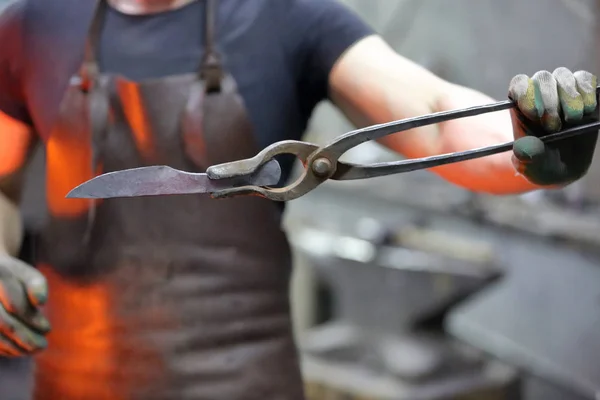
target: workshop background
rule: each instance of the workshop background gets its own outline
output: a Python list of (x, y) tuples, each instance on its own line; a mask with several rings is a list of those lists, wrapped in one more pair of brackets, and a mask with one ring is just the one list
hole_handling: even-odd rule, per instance
[[(289, 204), (285, 223), (295, 250), (296, 267), (292, 291), (296, 334), (303, 351), (303, 365), (310, 400), (341, 399), (402, 400), (465, 399), (600, 400), (600, 162), (595, 162), (587, 178), (563, 191), (499, 198), (472, 194), (446, 184), (430, 173), (419, 172), (358, 182), (327, 183), (314, 192)], [(342, 0), (366, 19), (396, 50), (451, 81), (473, 87), (500, 99), (505, 99), (508, 83), (513, 75), (564, 66), (597, 72), (596, 0)], [(323, 144), (352, 127), (330, 104), (322, 104), (314, 115), (306, 140)], [(43, 154), (39, 153), (30, 169), (23, 210), (29, 230), (35, 231), (44, 220), (44, 207), (36, 199), (43, 188)], [(391, 160), (399, 158), (375, 145), (367, 144), (350, 153), (348, 159), (362, 163)]]
[[(305, 351), (304, 365), (311, 399), (345, 398), (331, 393), (353, 394), (354, 398), (383, 399), (490, 399), (565, 400), (600, 399), (600, 210), (600, 161), (595, 161), (588, 178), (559, 192), (542, 192), (503, 198), (475, 195), (454, 187), (424, 171), (357, 182), (330, 182), (308, 195), (288, 204), (287, 224), (297, 257), (293, 295), (297, 335)], [(448, 80), (475, 88), (501, 100), (506, 99), (509, 80), (515, 75), (564, 66), (597, 72), (596, 0), (347, 0), (343, 1), (365, 18), (396, 50)], [(323, 104), (315, 114), (306, 140), (321, 144), (353, 128), (330, 104)], [(359, 163), (393, 160), (399, 158), (375, 144), (364, 144), (346, 158)]]

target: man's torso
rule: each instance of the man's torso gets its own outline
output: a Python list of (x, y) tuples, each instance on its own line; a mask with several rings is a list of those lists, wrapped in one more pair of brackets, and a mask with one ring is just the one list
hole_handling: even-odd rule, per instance
[[(299, 39), (285, 27), (289, 0), (255, 0), (251, 2), (240, 0), (221, 0), (218, 13), (216, 39), (226, 67), (235, 78), (253, 123), (258, 143), (262, 147), (279, 140), (300, 139), (315, 104), (324, 98), (324, 91), (306, 96), (301, 92), (309, 90), (299, 82), (303, 67)], [(104, 72), (122, 74), (134, 80), (151, 79), (168, 75), (192, 72), (198, 67), (203, 50), (203, 6), (200, 0), (183, 8), (169, 12), (145, 16), (128, 16), (113, 9), (108, 13), (98, 55), (100, 65)], [(82, 57), (85, 39), (94, 8), (93, 1), (62, 0), (49, 3), (42, 0), (31, 0), (26, 21), (27, 39), (25, 44), (30, 62), (26, 90), (33, 121), (42, 137), (46, 137), (57, 114), (61, 97), (70, 78), (77, 70)]]
[[(151, 392), (163, 369), (174, 376), (175, 381), (186, 385), (171, 385), (168, 393), (186, 392), (191, 398), (298, 399), (298, 368), (290, 330), (288, 297), (289, 257), (286, 240), (279, 229), (279, 213), (264, 210), (251, 198), (249, 207), (225, 209), (223, 202), (205, 203), (205, 210), (189, 198), (183, 203), (164, 198), (155, 202), (138, 199), (131, 200), (140, 207), (117, 205), (99, 208), (100, 229), (96, 229), (93, 264), (97, 267), (115, 259), (126, 266), (117, 273), (118, 285), (103, 285), (102, 279), (91, 282), (64, 279), (56, 265), (45, 269), (51, 282), (51, 320), (56, 323), (50, 348), (40, 357), (38, 390), (51, 398), (83, 398), (90, 388), (86, 381), (95, 382), (95, 398), (111, 395), (110, 387), (137, 374)], [(233, 75), (248, 110), (258, 148), (282, 139), (299, 139), (315, 104), (326, 96), (329, 68), (344, 49), (369, 31), (357, 20), (341, 11), (335, 3), (303, 0), (221, 0), (218, 12), (216, 39), (226, 70)], [(93, 14), (95, 2), (75, 0), (28, 0), (23, 25), (25, 98), (34, 128), (47, 145), (48, 152), (59, 150), (49, 159), (63, 163), (74, 155), (51, 134), (65, 91), (81, 64), (86, 36)], [(197, 69), (203, 53), (203, 7), (200, 1), (179, 9), (155, 15), (129, 16), (110, 9), (105, 18), (97, 54), (101, 72), (146, 82), (167, 76), (191, 73)], [(85, 163), (58, 168), (51, 161), (47, 165), (48, 186), (89, 166)], [(153, 328), (145, 331), (114, 320), (115, 312), (146, 320)], [(81, 247), (81, 237), (62, 240), (55, 230), (50, 235), (69, 251)], [(164, 299), (134, 282), (146, 276), (161, 293), (173, 293)], [(331, 43), (322, 32), (338, 17), (339, 32)], [(181, 318), (179, 328), (161, 331), (161, 319)], [(90, 269), (90, 263), (77, 263), (81, 273)], [(166, 349), (158, 358), (152, 342)], [(123, 307), (123, 298), (136, 304), (129, 309)], [(160, 318), (154, 318), (148, 310), (158, 308)], [(58, 222), (70, 224), (72, 219), (68, 214)], [(168, 303), (176, 313), (160, 311)], [(127, 351), (128, 344), (140, 350), (134, 353)], [(139, 333), (147, 341), (135, 343)], [(180, 214), (185, 209), (193, 219)], [(168, 353), (176, 358), (162, 357)], [(301, 10), (297, 16), (291, 10)]]
[[(128, 399), (154, 395), (157, 399), (186, 398), (241, 398), (243, 392), (260, 391), (267, 397), (295, 399), (299, 397), (297, 362), (291, 336), (287, 294), (289, 274), (289, 254), (274, 206), (271, 213), (259, 199), (242, 200), (228, 209), (227, 202), (211, 203), (194, 197), (169, 197), (99, 204), (87, 251), (79, 227), (86, 225), (86, 216), (49, 202), (52, 223), (44, 234), (44, 253), (49, 255), (51, 267), (43, 266), (53, 294), (47, 313), (55, 327), (49, 339), (50, 346), (38, 360), (36, 397), (42, 399), (56, 397), (102, 399), (116, 391)], [(227, 70), (234, 76), (248, 112), (259, 149), (277, 140), (300, 137), (312, 106), (300, 103), (295, 68), (302, 65), (292, 63), (293, 43), (285, 39), (285, 30), (278, 23), (285, 15), (282, 2), (225, 0), (220, 3), (217, 20), (217, 44)], [(32, 62), (26, 81), (33, 121), (47, 145), (47, 192), (53, 197), (73, 175), (90, 166), (75, 132), (67, 132), (64, 141), (55, 129), (62, 93), (80, 64), (83, 46), (91, 16), (91, 4), (65, 0), (56, 6), (43, 6), (33, 0), (29, 9), (30, 29), (40, 34), (27, 37), (31, 56), (48, 58)], [(101, 73), (144, 83), (174, 75), (184, 75), (197, 70), (204, 50), (204, 8), (202, 2), (194, 2), (180, 9), (146, 16), (129, 16), (109, 8), (104, 20), (97, 56)], [(134, 147), (111, 146), (105, 164), (136, 166)], [(168, 165), (186, 165), (177, 150), (165, 155)], [(109, 137), (128, 130), (116, 127), (108, 132), (107, 143), (128, 143), (124, 138)], [(275, 371), (286, 371), (277, 382), (268, 382)], [(262, 370), (254, 378), (251, 370), (260, 365)], [(173, 135), (170, 146), (179, 142)]]

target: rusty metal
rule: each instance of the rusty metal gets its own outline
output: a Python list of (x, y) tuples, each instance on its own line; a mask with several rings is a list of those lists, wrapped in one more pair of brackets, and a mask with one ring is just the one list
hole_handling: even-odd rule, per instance
[(167, 166), (154, 166), (129, 169), (106, 173), (87, 181), (71, 190), (66, 197), (71, 198), (108, 198), (131, 197), (177, 194), (208, 193), (224, 188), (253, 184), (258, 186), (267, 185), (274, 185), (278, 183), (281, 177), (281, 168), (277, 160), (271, 160), (249, 175), (241, 175), (221, 180), (210, 180), (205, 173), (193, 173), (181, 171)]

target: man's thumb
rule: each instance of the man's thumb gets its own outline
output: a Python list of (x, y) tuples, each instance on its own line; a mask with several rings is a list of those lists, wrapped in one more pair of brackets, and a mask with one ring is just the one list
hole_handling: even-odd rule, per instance
[(546, 151), (546, 147), (543, 141), (538, 138), (534, 136), (525, 136), (516, 140), (513, 145), (513, 152), (516, 158), (520, 161), (524, 163), (531, 163), (544, 157)]

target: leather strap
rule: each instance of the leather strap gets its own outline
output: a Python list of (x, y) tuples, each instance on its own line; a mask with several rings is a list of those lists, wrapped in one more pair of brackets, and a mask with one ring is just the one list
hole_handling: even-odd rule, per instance
[[(102, 151), (105, 147), (105, 142), (108, 132), (108, 125), (110, 109), (109, 104), (109, 95), (106, 91), (106, 86), (99, 85), (87, 94), (89, 113), (89, 119), (91, 134), (91, 143), (92, 155), (91, 162), (92, 174), (95, 174), (103, 157)], [(88, 213), (88, 222), (86, 230), (83, 236), (83, 243), (87, 244), (91, 236), (91, 230), (94, 225), (96, 214), (96, 205), (97, 201), (94, 199), (90, 199), (90, 207)]]
[[(205, 21), (204, 38), (205, 50), (197, 72), (199, 79), (206, 81), (206, 91), (211, 92), (220, 91), (224, 73), (220, 55), (216, 48), (215, 32), (216, 30), (217, 0), (204, 0), (205, 8)], [(93, 19), (89, 29), (84, 51), (84, 59), (79, 72), (81, 90), (88, 91), (99, 73), (99, 68), (96, 54), (108, 5), (108, 0), (97, 0)]]
[(216, 49), (215, 42), (216, 18), (218, 8), (216, 4), (217, 0), (204, 0), (205, 6), (205, 48), (200, 67), (199, 78), (206, 82), (206, 90), (210, 92), (221, 91), (221, 84), (224, 74), (220, 55)]
[(93, 83), (98, 76), (99, 70), (96, 52), (97, 46), (99, 42), (107, 7), (107, 0), (96, 0), (94, 16), (88, 32), (84, 50), (84, 58), (79, 73), (81, 89), (87, 92), (90, 90)]

